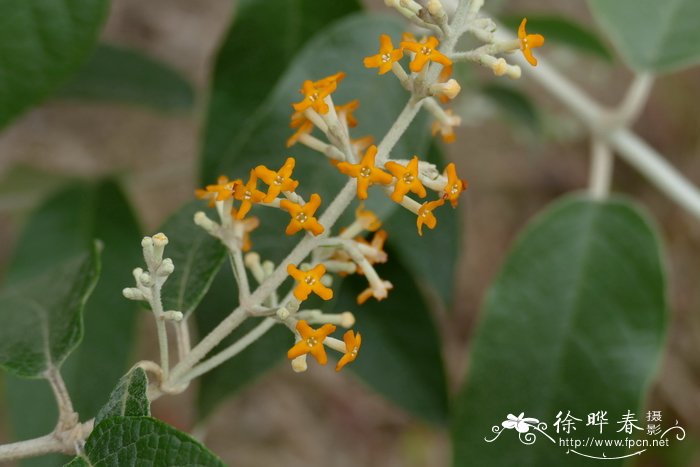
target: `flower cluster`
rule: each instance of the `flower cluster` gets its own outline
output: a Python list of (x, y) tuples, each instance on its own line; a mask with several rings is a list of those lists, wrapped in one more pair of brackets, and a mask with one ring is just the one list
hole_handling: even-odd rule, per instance
[[(355, 360), (361, 345), (361, 335), (350, 330), (344, 333), (342, 341), (331, 337), (338, 325), (349, 328), (355, 323), (352, 313), (333, 315), (300, 308), (313, 294), (323, 300), (333, 299), (332, 277), (358, 273), (366, 278), (369, 287), (356, 297), (360, 306), (370, 298), (384, 300), (394, 285), (380, 277), (374, 265), (388, 261), (384, 246), (387, 236), (380, 219), (362, 204), (357, 208), (354, 222), (334, 235), (330, 231), (340, 213), (352, 200), (348, 197), (334, 206), (338, 198), (319, 216), (322, 199), (317, 192), (306, 198), (297, 192), (301, 184), (294, 178), (295, 158), (289, 157), (277, 171), (260, 164), (251, 171), (247, 180), (220, 177), (217, 183), (196, 191), (196, 195), (217, 208), (221, 223), (214, 222), (201, 212), (196, 215), (196, 222), (221, 240), (235, 256), (251, 247), (248, 234), (259, 225), (256, 218), (245, 218), (255, 205), (278, 208), (291, 216), (284, 233), (291, 236), (305, 230), (307, 250), (296, 258), (292, 253), (280, 266), (295, 283), (289, 293), (281, 302), (275, 292), (265, 305), (250, 311), (260, 316), (269, 316), (288, 326), (295, 336), (295, 343), (287, 352), (293, 368), (299, 371), (306, 369), (306, 357), (309, 353), (321, 364), (327, 364), (326, 346), (341, 353), (336, 370)], [(370, 197), (370, 187), (377, 186), (389, 199), (415, 214), (418, 235), (423, 235), (423, 228), (435, 229), (438, 221), (435, 211), (449, 202), (454, 209), (468, 184), (458, 176), (455, 164), (451, 162), (441, 170), (414, 154), (404, 157), (391, 153), (397, 137), (388, 143), (389, 135), (376, 146), (371, 134), (352, 139), (350, 129), (358, 127), (357, 110), (361, 102), (355, 99), (341, 105), (335, 104), (332, 97), (347, 74), (340, 72), (320, 79), (303, 81), (300, 89), (301, 99), (293, 104), (290, 126), (294, 131), (287, 141), (287, 147), (302, 144), (325, 156), (348, 181), (348, 187), (361, 202)], [(525, 33), (525, 19), (518, 32), (518, 41), (495, 43), (489, 34), (492, 22), (474, 17), (471, 31), (490, 44), (471, 52), (459, 53), (441, 49), (441, 40), (451, 31), (439, 1), (430, 1), (427, 14), (415, 1), (389, 2), (412, 21), (425, 24), (434, 34), (418, 39), (410, 34), (404, 34), (397, 47), (387, 34), (380, 35), (378, 53), (364, 58), (364, 65), (382, 75), (392, 72), (411, 96), (406, 110), (410, 113), (399, 135), (421, 107), (433, 115), (432, 133), (449, 143), (456, 139), (454, 128), (460, 124), (460, 118), (442, 105), (457, 97), (462, 88), (452, 76), (454, 61), (472, 60), (491, 67), (496, 74), (519, 75), (519, 69), (491, 55), (521, 49), (530, 64), (537, 65), (531, 49), (543, 45), (543, 36)], [(261, 285), (272, 276), (273, 265), (262, 267), (256, 252), (246, 255), (245, 264)], [(246, 272), (237, 270), (237, 280), (247, 281)], [(409, 62), (406, 70), (400, 62), (405, 59)], [(371, 239), (365, 238), (366, 233), (374, 234)], [(433, 23), (425, 23), (426, 14)], [(323, 137), (313, 135), (316, 129)]]

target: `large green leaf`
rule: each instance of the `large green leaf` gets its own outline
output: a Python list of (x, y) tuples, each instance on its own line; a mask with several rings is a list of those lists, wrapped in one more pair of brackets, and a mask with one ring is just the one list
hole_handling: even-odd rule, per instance
[(16, 375), (27, 378), (41, 378), (46, 370), (59, 368), (70, 352), (74, 350), (82, 338), (83, 328), (82, 312), (85, 302), (93, 289), (99, 274), (99, 245), (94, 245), (92, 250), (47, 268), (42, 274), (20, 283), (14, 283), (0, 292), (0, 320), (4, 323), (0, 330), (0, 366)]
[(527, 25), (529, 29), (545, 36), (548, 45), (566, 45), (579, 51), (587, 53), (603, 59), (609, 62), (612, 61), (612, 55), (600, 38), (595, 33), (579, 23), (565, 17), (550, 15), (512, 14), (499, 19), (503, 24), (513, 31), (517, 30), (524, 15), (528, 20)]
[(19, 114), (46, 97), (63, 83), (84, 61), (94, 46), (109, 5), (109, 0), (73, 0), (57, 1), (35, 0), (0, 0), (0, 56), (2, 60), (0, 67), (0, 127), (4, 126)]
[(168, 236), (169, 241), (166, 251), (166, 256), (172, 259), (176, 269), (169, 277), (163, 288), (162, 297), (164, 309), (181, 311), (187, 317), (195, 309), (208, 289), (226, 257), (226, 251), (220, 241), (195, 224), (193, 218), (195, 213), (204, 207), (202, 203), (195, 201), (184, 206), (166, 221), (160, 230)]
[(191, 437), (160, 421), (149, 417), (112, 417), (97, 425), (86, 444), (84, 454), (65, 465), (73, 467), (120, 467), (129, 465), (138, 466), (201, 467), (224, 466), (220, 459)]
[(362, 305), (357, 305), (356, 296), (369, 286), (365, 277), (354, 275), (343, 281), (340, 293), (335, 303), (335, 312), (351, 310), (356, 316), (355, 330), (362, 334), (362, 347), (357, 360), (347, 367), (357, 374), (371, 386), (395, 403), (416, 415), (433, 422), (443, 422), (447, 420), (447, 389), (439, 335), (432, 319), (429, 306), (413, 279), (390, 248), (389, 261), (377, 268), (379, 275), (394, 284), (388, 298), (380, 302), (371, 299)]
[(194, 103), (194, 91), (191, 85), (183, 76), (173, 69), (137, 51), (102, 43), (97, 47), (92, 56), (60, 91), (59, 96), (64, 98), (100, 101), (114, 101), (146, 106), (159, 110), (169, 111), (180, 110), (190, 110)]
[[(654, 228), (638, 208), (623, 200), (596, 202), (580, 197), (569, 197), (549, 208), (530, 225), (516, 243), (487, 297), (483, 318), (475, 337), (467, 381), (457, 399), (453, 422), (454, 465), (524, 466), (563, 465), (592, 465), (591, 461), (555, 444), (559, 438), (598, 436), (612, 439), (623, 436), (617, 423), (628, 410), (637, 412), (659, 360), (666, 321), (665, 282), (659, 243)], [(502, 430), (501, 424), (509, 413), (517, 416), (522, 412), (548, 424), (541, 428), (554, 438), (554, 443), (535, 430), (536, 442), (528, 446), (520, 443), (516, 430)], [(559, 411), (580, 418), (575, 434), (557, 433), (553, 424)], [(607, 411), (609, 424), (601, 436), (595, 426), (586, 426), (588, 413)], [(606, 447), (604, 453), (608, 458), (626, 454), (624, 448)], [(603, 450), (590, 447), (577, 449), (584, 454), (603, 456)], [(621, 465), (621, 461), (608, 460), (605, 465)]]
[(140, 368), (135, 368), (121, 378), (117, 385), (111, 393), (107, 402), (100, 410), (98, 414), (95, 418), (95, 426), (108, 418), (122, 416), (150, 416), (150, 402), (147, 397), (148, 381), (145, 371)]
[(589, 4), (597, 20), (613, 42), (623, 57), (631, 66), (639, 71), (668, 71), (694, 65), (700, 61), (700, 30), (697, 26), (697, 19), (700, 15), (700, 3), (696, 0), (669, 0), (661, 2), (653, 0), (589, 0)]
[[(7, 275), (7, 287), (27, 279), (82, 250), (96, 238), (103, 242), (101, 278), (85, 308), (85, 332), (82, 344), (67, 360), (62, 372), (76, 409), (84, 420), (95, 416), (119, 378), (125, 373), (131, 353), (137, 305), (123, 298), (120, 291), (134, 282), (130, 271), (143, 261), (140, 254), (140, 231), (127, 199), (114, 181), (107, 181), (91, 184), (75, 184), (59, 192), (44, 203), (30, 219), (21, 237)], [(28, 381), (7, 378), (7, 392), (14, 435), (16, 439), (24, 439), (45, 434), (54, 428), (57, 414), (52, 394), (44, 381)], [(61, 461), (27, 462), (28, 465), (61, 465)]]
[[(266, 113), (267, 102), (272, 91), (298, 51), (313, 35), (333, 21), (359, 9), (358, 0), (337, 0), (330, 2), (323, 0), (240, 0), (237, 5), (234, 21), (218, 52), (215, 67), (205, 135), (201, 174), (204, 182), (214, 181), (220, 169), (219, 158), (230, 151), (230, 147), (250, 137), (249, 133), (259, 126), (261, 116)], [(285, 102), (285, 110), (289, 112), (289, 106)], [(286, 131), (286, 123), (279, 130)]]

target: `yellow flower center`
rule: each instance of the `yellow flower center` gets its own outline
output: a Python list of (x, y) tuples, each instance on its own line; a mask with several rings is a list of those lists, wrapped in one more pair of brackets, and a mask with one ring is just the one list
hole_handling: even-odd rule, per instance
[(312, 102), (313, 102), (317, 101), (319, 97), (317, 92), (314, 93), (308, 96), (309, 100)]
[(381, 61), (384, 63), (386, 63), (390, 61), (391, 59), (391, 55), (390, 53), (386, 53), (381, 55)]
[(306, 339), (306, 343), (309, 348), (312, 348), (318, 344), (318, 340), (314, 337), (313, 336)]
[(450, 190), (451, 195), (455, 195), (459, 193), (460, 189), (460, 184), (458, 183), (454, 183), (456, 184), (453, 184)]
[(316, 283), (316, 279), (312, 276), (306, 276), (304, 280), (305, 283), (310, 286), (314, 285)]
[(430, 55), (432, 53), (432, 49), (427, 47), (422, 47), (421, 49), (421, 53), (424, 55)]
[(244, 194), (244, 200), (250, 200), (252, 197), (252, 192), (250, 190), (246, 190)]
[(366, 178), (370, 176), (372, 171), (373, 170), (369, 167), (365, 167), (367, 166), (360, 168), (360, 174), (361, 176)]
[(426, 218), (431, 214), (431, 211), (427, 209), (426, 209), (422, 212), (421, 217)]
[(351, 354), (354, 359), (358, 355), (359, 349), (356, 345), (352, 350), (351, 353)]
[(404, 183), (407, 184), (411, 184), (415, 179), (415, 177), (410, 173), (405, 173), (402, 178)]
[(282, 175), (277, 175), (273, 182), (274, 184), (279, 186), (283, 184), (284, 180), (284, 177), (280, 176)]
[(295, 219), (302, 224), (308, 220), (308, 216), (303, 212), (301, 212), (295, 216)]

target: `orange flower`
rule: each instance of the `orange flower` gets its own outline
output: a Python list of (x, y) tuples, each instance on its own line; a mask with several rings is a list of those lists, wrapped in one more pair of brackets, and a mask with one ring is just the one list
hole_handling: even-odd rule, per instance
[(335, 109), (338, 114), (345, 114), (346, 122), (347, 120), (348, 127), (352, 128), (356, 127), (358, 123), (353, 113), (359, 106), (359, 100), (355, 99), (343, 105), (335, 106)]
[(533, 66), (537, 66), (537, 60), (532, 53), (531, 49), (543, 46), (545, 39), (541, 34), (527, 34), (525, 29), (527, 20), (527, 18), (523, 18), (518, 30), (518, 37), (520, 41), (520, 48), (526, 60)]
[(366, 149), (373, 144), (374, 140), (373, 136), (370, 135), (355, 139), (351, 139), (351, 147), (354, 152), (359, 156), (361, 156), (362, 152)]
[(306, 116), (301, 112), (294, 112), (292, 115), (290, 125), (291, 128), (296, 128), (296, 132), (288, 139), (286, 143), (286, 147), (290, 147), (296, 144), (302, 134), (309, 134), (313, 130), (314, 126), (312, 122), (306, 118)]
[(332, 87), (333, 91), (337, 86), (344, 78), (347, 75), (343, 72), (339, 72), (335, 74), (326, 77), (314, 82), (314, 86), (320, 89), (327, 87)]
[(400, 49), (394, 49), (391, 39), (388, 35), (382, 34), (379, 39), (380, 45), (379, 53), (373, 56), (365, 57), (364, 60), (364, 66), (367, 68), (379, 68), (379, 74), (381, 75), (386, 73), (392, 69), (392, 64), (403, 58), (403, 51)]
[(231, 213), (231, 217), (237, 221), (243, 224), (243, 231), (244, 231), (241, 248), (244, 253), (250, 250), (252, 246), (252, 243), (250, 239), (250, 233), (258, 227), (260, 223), (258, 217), (252, 217), (244, 219), (238, 219), (237, 217), (238, 211), (232, 206)]
[(436, 62), (441, 64), (445, 67), (451, 66), (452, 62), (449, 58), (437, 50), (435, 49), (439, 44), (439, 40), (431, 35), (423, 44), (415, 41), (402, 41), (400, 46), (404, 49), (407, 49), (415, 53), (415, 56), (411, 62), (409, 67), (412, 72), (417, 72), (421, 71), (427, 62), (430, 61)]
[(422, 226), (425, 224), (429, 229), (434, 229), (437, 223), (437, 220), (432, 211), (438, 207), (442, 206), (445, 202), (444, 198), (439, 200), (428, 202), (423, 203), (421, 207), (419, 208), (417, 218), (417, 226), (419, 234), (422, 236)]
[(294, 191), (300, 182), (290, 179), (295, 165), (295, 158), (289, 157), (278, 171), (273, 171), (262, 165), (259, 166), (254, 169), (256, 176), (269, 186), (267, 193), (263, 201), (266, 202), (271, 202), (283, 191)]
[(364, 229), (368, 231), (373, 232), (377, 230), (381, 227), (382, 223), (380, 219), (376, 215), (373, 211), (364, 209), (364, 203), (361, 203), (355, 211), (356, 219)]
[(292, 104), (293, 108), (298, 112), (302, 112), (307, 109), (311, 108), (321, 114), (326, 114), (329, 109), (328, 105), (324, 101), (325, 97), (334, 92), (338, 83), (344, 78), (345, 73), (340, 72), (335, 74), (314, 82), (309, 80), (304, 81), (300, 92), (305, 95), (304, 99), (297, 103)]
[(445, 143), (451, 143), (455, 141), (456, 137), (454, 131), (454, 126), (459, 126), (461, 122), (461, 118), (453, 113), (449, 108), (445, 112), (447, 116), (447, 122), (437, 119), (433, 122), (431, 130), (432, 135), (434, 136), (439, 133)]
[(444, 192), (443, 199), (451, 201), (453, 208), (457, 206), (459, 197), (468, 185), (465, 181), (458, 178), (456, 171), (456, 167), (454, 163), (449, 163), (445, 169), (445, 174), (447, 178), (447, 182), (443, 190)]
[(215, 201), (225, 201), (233, 196), (235, 185), (241, 183), (241, 180), (237, 180), (229, 181), (228, 177), (222, 175), (218, 177), (217, 184), (208, 185), (203, 189), (195, 189), (195, 196), (200, 199), (208, 199), (210, 208), (214, 206)]
[(257, 177), (252, 169), (251, 169), (249, 181), (244, 185), (241, 183), (236, 184), (234, 190), (233, 197), (237, 200), (241, 201), (241, 204), (235, 216), (239, 220), (244, 218), (246, 214), (250, 211), (252, 204), (260, 202), (264, 199), (265, 195), (262, 191), (257, 190)]
[[(374, 235), (371, 241), (369, 242), (365, 239), (361, 237), (357, 237), (355, 241), (361, 244), (369, 246), (375, 250), (375, 251), (370, 254), (367, 252), (363, 251), (363, 254), (370, 264), (383, 263), (387, 261), (388, 257), (387, 253), (383, 249), (385, 243), (387, 238), (387, 232), (384, 230), (379, 230)], [(358, 266), (358, 275), (363, 273)]]
[(418, 172), (419, 159), (415, 155), (408, 164), (404, 166), (396, 162), (390, 161), (384, 165), (396, 179), (395, 187), (391, 197), (393, 201), (400, 203), (409, 191), (415, 193), (423, 199), (426, 195), (426, 191), (419, 179)]
[(280, 202), (280, 207), (290, 213), (292, 218), (285, 231), (287, 235), (292, 235), (303, 229), (311, 232), (315, 235), (319, 235), (324, 231), (324, 227), (317, 220), (313, 215), (321, 203), (321, 197), (317, 194), (312, 194), (309, 202), (301, 206), (301, 205), (285, 199)]
[(325, 324), (317, 330), (312, 329), (304, 319), (297, 322), (296, 329), (302, 338), (288, 351), (287, 355), (290, 360), (305, 354), (309, 353), (322, 365), (327, 364), (327, 356), (323, 344), (326, 337), (335, 331), (336, 326), (329, 324)]
[(290, 276), (295, 279), (298, 283), (293, 292), (294, 295), (298, 300), (303, 301), (307, 299), (309, 295), (313, 292), (324, 300), (330, 300), (333, 296), (333, 291), (321, 283), (321, 279), (327, 270), (323, 264), (319, 264), (307, 272), (302, 271), (292, 264), (287, 265), (287, 271)]
[(346, 348), (346, 352), (336, 365), (336, 371), (340, 371), (344, 366), (351, 362), (355, 360), (358, 354), (362, 342), (360, 333), (355, 334), (352, 330), (348, 330), (343, 336), (343, 340), (345, 344)]
[(377, 183), (386, 185), (390, 184), (392, 180), (392, 176), (385, 172), (375, 166), (375, 159), (377, 151), (377, 147), (372, 144), (367, 150), (359, 164), (351, 164), (347, 162), (341, 162), (336, 165), (341, 173), (348, 175), (357, 179), (357, 194), (359, 199), (363, 200), (367, 198), (367, 190), (369, 185)]

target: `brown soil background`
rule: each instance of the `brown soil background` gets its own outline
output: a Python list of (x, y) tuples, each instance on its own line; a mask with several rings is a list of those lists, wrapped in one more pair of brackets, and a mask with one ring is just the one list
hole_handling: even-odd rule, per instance
[[(196, 85), (199, 99), (195, 116), (169, 116), (127, 106), (50, 101), (24, 115), (0, 135), (0, 180), (18, 163), (57, 174), (72, 174), (86, 177), (115, 172), (127, 173), (128, 192), (147, 231), (156, 228), (171, 211), (190, 198), (194, 186), (207, 84), (216, 48), (230, 21), (234, 3), (227, 0), (115, 0), (103, 38), (107, 41), (138, 48), (178, 69)], [(450, 461), (450, 442), (446, 431), (420, 422), (390, 404), (350, 376), (313, 368), (301, 377), (284, 368), (276, 369), (223, 406), (206, 428), (192, 426), (191, 394), (159, 401), (154, 408), (156, 416), (185, 429), (192, 429), (231, 466), (447, 466)], [(464, 377), (470, 338), (484, 292), (498, 270), (509, 245), (530, 217), (559, 195), (587, 187), (588, 143), (585, 130), (534, 83), (521, 83), (544, 110), (546, 140), (537, 140), (497, 116), (460, 127), (457, 143), (447, 149), (471, 187), (461, 206), (464, 228), (453, 311), (438, 316), (444, 338), (444, 353), (453, 390)], [(616, 162), (614, 190), (637, 198), (651, 210), (662, 231), (668, 262), (672, 321), (667, 355), (651, 396), (655, 405), (675, 414), (682, 425), (696, 432), (700, 429), (699, 371), (700, 251), (700, 223), (663, 196), (623, 162)], [(658, 78), (645, 111), (633, 128), (685, 175), (700, 185), (700, 110), (700, 72), (696, 69)], [(624, 92), (632, 76), (619, 62), (612, 68), (590, 59), (577, 59), (570, 53), (556, 48), (543, 53), (601, 102), (613, 106)], [(38, 200), (34, 197), (0, 196), (0, 265), (6, 263), (26, 212)], [(593, 24), (584, 2), (562, 2), (554, 0), (508, 1), (506, 11), (562, 13), (581, 22)], [(144, 319), (141, 353), (155, 355), (151, 325)], [(8, 439), (6, 426), (0, 426), (0, 439)], [(648, 458), (641, 465), (666, 465)], [(697, 440), (685, 443), (696, 454)], [(371, 1), (372, 8), (384, 8), (381, 1)], [(700, 465), (697, 453), (691, 465)]]

